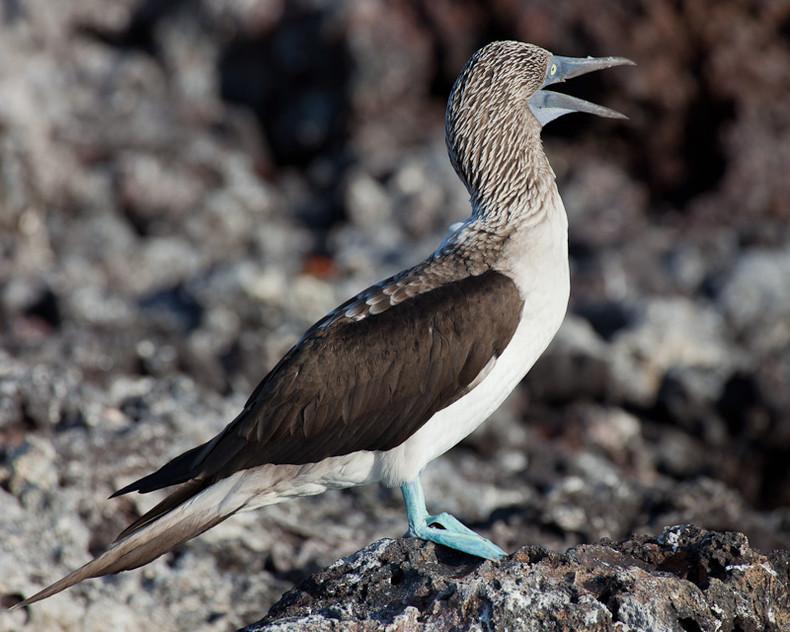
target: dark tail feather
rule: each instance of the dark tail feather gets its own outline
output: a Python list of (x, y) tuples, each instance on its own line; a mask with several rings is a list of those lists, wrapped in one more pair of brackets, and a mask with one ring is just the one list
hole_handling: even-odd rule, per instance
[(175, 458), (153, 473), (141, 478), (113, 493), (109, 498), (114, 498), (135, 491), (146, 493), (166, 487), (186, 482), (194, 476), (193, 466), (197, 457), (206, 446), (204, 444), (191, 449)]
[(98, 577), (136, 568), (148, 563), (223, 521), (238, 511), (242, 504), (223, 502), (232, 491), (232, 487), (227, 485), (228, 479), (223, 480), (203, 490), (202, 483), (190, 481), (179, 488), (134, 523), (119, 536), (119, 541), (97, 558), (36, 594), (13, 606), (11, 610), (24, 607), (53, 595), (86, 579)]

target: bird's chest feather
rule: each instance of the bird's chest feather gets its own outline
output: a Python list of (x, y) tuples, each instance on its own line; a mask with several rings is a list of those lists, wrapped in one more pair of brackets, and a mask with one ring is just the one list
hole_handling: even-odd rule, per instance
[(567, 245), (567, 221), (564, 210), (560, 208), (546, 223), (523, 235), (514, 235), (507, 245), (501, 270), (515, 280), (524, 301), (519, 323), (508, 345), (498, 358), (493, 358), (481, 373), (473, 389), (463, 397), (438, 412), (412, 436), (399, 446), (380, 455), (378, 459), (379, 479), (390, 485), (398, 485), (413, 478), (427, 463), (452, 447), (476, 429), (504, 400), (521, 380), (546, 348), (558, 329), (566, 312), (569, 295), (569, 275)]

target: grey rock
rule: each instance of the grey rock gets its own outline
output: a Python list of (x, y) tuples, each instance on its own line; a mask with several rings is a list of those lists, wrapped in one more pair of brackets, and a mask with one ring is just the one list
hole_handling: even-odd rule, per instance
[[(587, 320), (569, 313), (548, 349), (531, 370), (526, 380), (530, 393), (541, 401), (554, 402), (578, 401), (583, 399), (600, 400), (606, 396), (611, 380), (611, 357), (607, 346)], [(556, 376), (564, 376), (559, 381)]]
[(720, 302), (725, 314), (735, 331), (758, 353), (764, 353), (768, 350), (785, 347), (790, 343), (790, 252), (783, 250), (753, 250), (742, 254), (726, 278), (721, 280), (718, 292)]
[(664, 377), (668, 370), (675, 367), (690, 367), (715, 370), (719, 373), (722, 381), (739, 363), (728, 342), (728, 333), (720, 313), (713, 309), (681, 297), (648, 299), (635, 308), (635, 312), (631, 325), (617, 333), (612, 342), (612, 386), (618, 398), (643, 406), (650, 406), (655, 400)]
[(702, 437), (712, 445), (719, 445), (727, 441), (727, 430), (716, 410), (716, 405), (723, 395), (728, 375), (721, 367), (674, 366), (668, 369), (664, 375), (656, 399), (656, 404), (664, 415), (676, 424), (687, 428), (691, 434)]
[(538, 547), (525, 547), (497, 562), (483, 562), (412, 539), (382, 540), (316, 574), (286, 594), (260, 622), (243, 629), (247, 632), (314, 630), (414, 631), (419, 632), (460, 630), (561, 631), (600, 631), (629, 630), (633, 632), (745, 630), (780, 631), (790, 626), (788, 555), (783, 551), (766, 556), (752, 550), (743, 534), (704, 531), (689, 524), (666, 528), (657, 538), (636, 536), (623, 541), (577, 546), (560, 555)]

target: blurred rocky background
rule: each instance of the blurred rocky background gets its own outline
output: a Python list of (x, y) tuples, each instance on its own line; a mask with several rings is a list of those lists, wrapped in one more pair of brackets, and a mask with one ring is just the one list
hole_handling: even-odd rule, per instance
[[(569, 215), (573, 297), (569, 317), (551, 348), (504, 407), (479, 431), (426, 469), (428, 507), (451, 511), (508, 550), (535, 543), (560, 552), (572, 545), (660, 532), (665, 525), (693, 522), (706, 529), (742, 531), (757, 552), (790, 547), (790, 1), (640, 0), (594, 7), (582, 0), (290, 0), (72, 0), (3, 0), (0, 4), (0, 595), (7, 606), (89, 559), (156, 498), (142, 496), (105, 501), (112, 491), (215, 433), (233, 418), (258, 380), (318, 317), (367, 285), (430, 254), (450, 225), (469, 215), (466, 193), (449, 166), (443, 140), (444, 101), (458, 72), (475, 49), (494, 39), (528, 40), (563, 55), (626, 55), (639, 64), (575, 79), (566, 90), (628, 114), (626, 123), (573, 115), (550, 125), (543, 135)], [(399, 536), (407, 527), (399, 492), (372, 486), (300, 500), (235, 518), (142, 570), (88, 583), (29, 610), (0, 616), (0, 630), (232, 629), (258, 620), (293, 583), (378, 539)]]

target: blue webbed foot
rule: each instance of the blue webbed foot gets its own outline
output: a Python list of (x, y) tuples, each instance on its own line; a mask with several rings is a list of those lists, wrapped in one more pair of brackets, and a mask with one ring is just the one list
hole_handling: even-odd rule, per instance
[(401, 486), (408, 514), (409, 528), (409, 535), (433, 542), (479, 557), (491, 560), (495, 560), (506, 555), (502, 549), (465, 526), (453, 516), (447, 513), (442, 513), (435, 515), (429, 515), (426, 508), (420, 477), (415, 480)]

